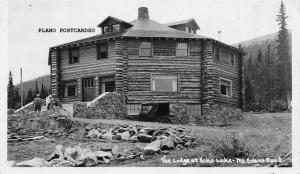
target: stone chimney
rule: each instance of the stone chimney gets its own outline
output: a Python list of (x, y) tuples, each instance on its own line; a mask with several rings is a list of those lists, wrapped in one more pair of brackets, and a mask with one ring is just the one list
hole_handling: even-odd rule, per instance
[(148, 8), (146, 7), (141, 7), (139, 8), (138, 9), (138, 19), (149, 19), (149, 17)]

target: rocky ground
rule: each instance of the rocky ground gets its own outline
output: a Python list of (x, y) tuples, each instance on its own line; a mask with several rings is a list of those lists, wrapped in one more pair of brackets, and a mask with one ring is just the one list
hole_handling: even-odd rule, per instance
[[(155, 123), (118, 120), (83, 119), (75, 118), (72, 119), (76, 126), (70, 126), (70, 129), (61, 129), (60, 125), (66, 124), (66, 122), (61, 120), (59, 124), (52, 124), (51, 130), (49, 127), (40, 127), (39, 134), (30, 134), (31, 139), (38, 136), (45, 136), (42, 138), (34, 140), (26, 138), (27, 133), (32, 131), (11, 130), (9, 137), (17, 140), (8, 142), (8, 161), (14, 161), (15, 165), (20, 162), (38, 158), (36, 163), (43, 161), (45, 165), (56, 166), (54, 165), (71, 166), (144, 166), (148, 167), (157, 166), (229, 166), (275, 166), (287, 162), (290, 166), (291, 156), (290, 158), (292, 136), (291, 135), (291, 113), (277, 113), (253, 114), (247, 113), (244, 119), (236, 124), (225, 127), (204, 127)], [(232, 159), (226, 157), (228, 152), (237, 155)], [(87, 156), (89, 160), (82, 162), (82, 158)], [(224, 148), (233, 146), (233, 150)], [(71, 155), (72, 159), (66, 157)], [(159, 134), (153, 133), (156, 132), (162, 132)], [(22, 132), (22, 137), (18, 132)], [(235, 137), (232, 142), (231, 137)]]

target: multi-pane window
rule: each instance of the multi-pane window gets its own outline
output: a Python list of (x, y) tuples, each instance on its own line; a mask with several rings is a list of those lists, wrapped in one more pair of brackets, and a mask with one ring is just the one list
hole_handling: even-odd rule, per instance
[(220, 94), (226, 96), (231, 97), (232, 93), (232, 86), (231, 82), (232, 84), (231, 80), (227, 80), (222, 78), (219, 80), (219, 86)]
[(172, 92), (177, 91), (178, 81), (178, 77), (175, 75), (152, 75), (152, 79), (151, 83), (152, 91), (167, 91)]
[(187, 104), (187, 115), (196, 116), (202, 115), (201, 114), (201, 105), (199, 104)]
[(103, 33), (107, 33), (110, 32), (110, 27), (108, 26), (104, 26), (103, 29)]
[(79, 47), (75, 47), (70, 49), (69, 50), (69, 63), (71, 64), (80, 62), (79, 61)]
[(152, 53), (151, 49), (152, 45), (151, 47), (151, 42), (146, 42), (144, 41), (140, 43), (140, 56), (144, 56), (147, 57), (151, 56), (151, 51)]
[(84, 79), (83, 84), (84, 82), (84, 88), (94, 87), (94, 80), (91, 76), (91, 78), (88, 78)]
[(139, 104), (127, 104), (127, 113), (130, 114), (136, 114), (140, 113), (141, 105)]
[(213, 47), (214, 61), (214, 62), (219, 63), (220, 61), (220, 51), (218, 47)]
[(235, 67), (235, 54), (233, 53), (231, 53), (231, 60), (230, 58), (231, 62), (230, 60), (232, 66)]
[(114, 77), (102, 77), (100, 80), (100, 93), (109, 92), (114, 92), (115, 90), (115, 81)]
[(98, 54), (97, 55), (97, 59), (101, 59), (108, 58), (108, 44), (106, 43), (100, 43), (102, 44), (98, 44), (97, 47)]
[(120, 31), (120, 24), (115, 24), (111, 26), (113, 27), (112, 28), (113, 32), (117, 32)]
[(68, 81), (70, 82), (65, 82), (64, 85), (64, 97), (68, 97), (75, 96), (77, 95), (76, 90), (77, 85), (77, 81)]
[(176, 49), (177, 56), (182, 56), (186, 57), (187, 55), (188, 50), (187, 47), (187, 43), (177, 43), (177, 51)]
[(200, 56), (201, 54), (201, 46), (199, 45), (190, 45), (190, 56)]

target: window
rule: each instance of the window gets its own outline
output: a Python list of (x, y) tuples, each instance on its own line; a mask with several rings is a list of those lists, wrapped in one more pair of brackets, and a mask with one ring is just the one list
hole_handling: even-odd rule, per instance
[(87, 78), (83, 80), (84, 85), (83, 83), (84, 87), (85, 88), (94, 87), (94, 83), (93, 85), (94, 81), (94, 78), (90, 77), (92, 78)]
[(109, 92), (114, 92), (115, 90), (115, 82), (114, 77), (102, 77), (100, 81), (100, 93)]
[(147, 57), (151, 56), (151, 42), (144, 42), (144, 41), (140, 43), (140, 56), (144, 56)]
[(215, 47), (213, 47), (214, 58), (214, 62), (219, 63), (220, 61), (220, 52), (219, 48)]
[(201, 46), (199, 45), (190, 45), (190, 56), (200, 56), (201, 54)]
[(177, 91), (178, 82), (177, 84), (178, 79), (176, 75), (152, 75), (152, 80), (151, 84), (152, 88), (152, 91), (166, 91), (173, 92)]
[(77, 85), (77, 81), (68, 81), (70, 82), (65, 82), (64, 85), (64, 97), (69, 97), (76, 96), (77, 94), (76, 89)]
[(187, 55), (187, 50), (188, 52), (187, 47), (187, 43), (177, 43), (177, 49), (176, 53), (177, 51), (177, 56), (182, 56), (186, 57)]
[(224, 96), (226, 96), (231, 97), (232, 89), (232, 87), (231, 80), (228, 80), (221, 78), (219, 81), (220, 94)]
[(115, 24), (111, 26), (113, 27), (112, 28), (113, 32), (117, 32), (120, 31), (120, 24)]
[(185, 31), (189, 33), (189, 27), (187, 25), (185, 28)]
[(108, 44), (106, 43), (100, 43), (102, 44), (98, 44), (97, 47), (97, 51), (98, 51), (97, 55), (97, 59), (101, 59), (108, 58)]
[(103, 29), (103, 33), (107, 33), (110, 32), (110, 27), (108, 26), (104, 26)]
[(233, 53), (231, 53), (231, 64), (234, 68), (235, 66), (235, 54)]
[(139, 104), (127, 104), (127, 113), (130, 114), (139, 114), (140, 113), (141, 105)]
[(71, 64), (80, 62), (79, 61), (79, 47), (77, 47), (69, 49), (69, 63)]
[(196, 116), (202, 115), (201, 114), (201, 105), (199, 104), (187, 104), (187, 115)]

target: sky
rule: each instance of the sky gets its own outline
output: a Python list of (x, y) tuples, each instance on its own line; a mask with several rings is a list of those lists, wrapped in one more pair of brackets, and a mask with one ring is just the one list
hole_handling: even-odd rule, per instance
[[(194, 18), (200, 27), (198, 34), (213, 38), (218, 39), (218, 30), (222, 31), (221, 37), (221, 41), (230, 44), (236, 43), (278, 31), (278, 27), (275, 19), (278, 12), (281, 0), (174, 0), (91, 0), (87, 1), (81, 0), (11, 0), (7, 1), (8, 14), (7, 18), (8, 38), (7, 56), (8, 70), (12, 71), (15, 85), (20, 82), (20, 69), (22, 66), (23, 72), (23, 81), (29, 80), (50, 73), (50, 68), (48, 65), (48, 57), (49, 47), (76, 40), (93, 35), (100, 34), (100, 29), (96, 27), (104, 18), (110, 15), (129, 22), (137, 18), (137, 8), (143, 6), (148, 7), (150, 18), (160, 23), (164, 23), (182, 20), (190, 18)], [(49, 33), (39, 32), (39, 28), (67, 28), (95, 28), (95, 33), (60, 33), (62, 32)], [(292, 28), (290, 24), (295, 22), (294, 16), (297, 12), (299, 5), (299, 0), (284, 0), (289, 18), (287, 19), (288, 28)]]

